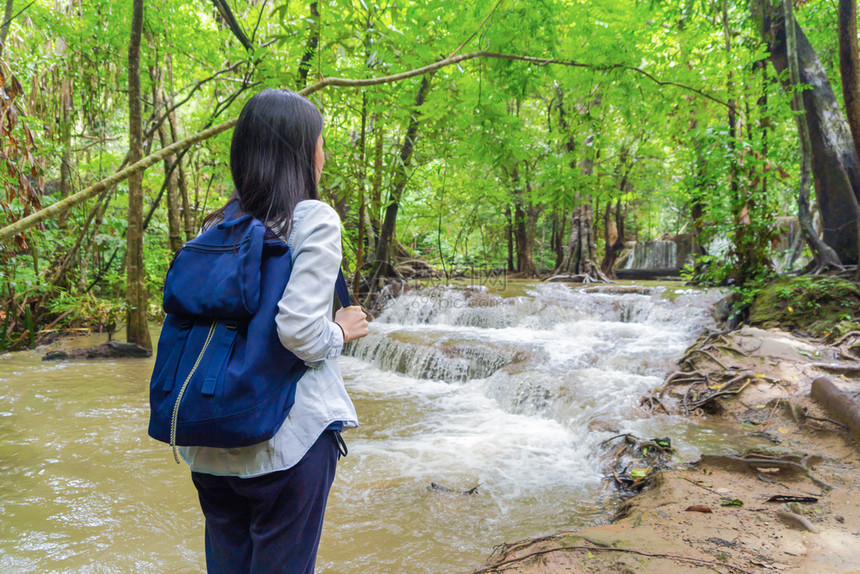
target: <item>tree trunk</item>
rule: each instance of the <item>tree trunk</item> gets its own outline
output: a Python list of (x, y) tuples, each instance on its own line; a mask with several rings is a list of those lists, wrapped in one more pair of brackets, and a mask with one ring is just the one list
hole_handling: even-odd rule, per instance
[[(798, 82), (810, 86), (801, 93), (805, 119), (809, 133), (812, 175), (824, 232), (824, 242), (832, 248), (841, 262), (851, 264), (858, 262), (858, 235), (857, 222), (860, 212), (858, 201), (860, 194), (860, 165), (850, 133), (824, 70), (814, 50), (799, 25), (795, 21), (793, 26), (798, 64)], [(786, 28), (782, 5), (771, 10), (768, 3), (763, 2), (763, 29), (768, 37), (771, 59), (775, 69), (780, 74), (789, 69)], [(791, 89), (798, 84), (790, 83), (785, 89)]]
[(507, 247), (507, 271), (512, 272), (516, 271), (516, 267), (514, 264), (514, 242), (513, 221), (513, 217), (511, 211), (510, 204), (507, 204), (505, 208), (506, 223), (505, 227), (505, 231)]
[(399, 159), (392, 180), (388, 203), (385, 212), (385, 216), (380, 231), (374, 256), (374, 264), (371, 273), (371, 293), (379, 289), (378, 280), (385, 276), (391, 276), (395, 273), (391, 264), (397, 213), (401, 197), (408, 180), (408, 171), (418, 137), (418, 130), (420, 119), (420, 113), (418, 109), (424, 102), (430, 87), (431, 74), (423, 77), (416, 98), (414, 109), (409, 122), (399, 155)]
[(311, 27), (307, 41), (298, 69), (297, 86), (299, 90), (307, 85), (307, 79), (311, 66), (312, 60), (317, 50), (320, 37), (321, 27), (320, 14), (318, 8), (318, 0), (312, 0), (310, 3), (310, 14), (309, 23)]
[(601, 262), (601, 271), (608, 277), (614, 277), (614, 269), (619, 253), (624, 249), (625, 241), (624, 216), (621, 207), (621, 198), (616, 200), (614, 216), (614, 222), (612, 216), (612, 201), (607, 202), (604, 217), (604, 223), (606, 231), (606, 251), (603, 259)]
[[(181, 153), (176, 156), (178, 163), (177, 167), (178, 173), (178, 183), (182, 208), (183, 221), (185, 232), (185, 240), (188, 241), (194, 238), (196, 231), (194, 220), (194, 215), (192, 212), (189, 197), (187, 182), (183, 165), (183, 159), (184, 155)], [(168, 117), (172, 142), (179, 141), (178, 128), (176, 116), (175, 112), (169, 112)], [(168, 84), (171, 90), (173, 89), (172, 57), (169, 53), (167, 59), (167, 74)]]
[(79, 276), (79, 288), (81, 292), (86, 292), (87, 288), (88, 278), (86, 270), (89, 263), (93, 258), (95, 247), (96, 249), (96, 239), (104, 219), (107, 210), (110, 204), (110, 200), (111, 192), (108, 191), (105, 195), (100, 208), (92, 225), (93, 229), (90, 238), (85, 247), (85, 249), (81, 256), (82, 267)]
[[(583, 198), (581, 192), (577, 189), (574, 209), (571, 215), (571, 231), (566, 248), (564, 260), (557, 271), (560, 274), (572, 276), (581, 276), (584, 281), (608, 281), (608, 277), (605, 276), (596, 262), (596, 241), (594, 235), (594, 222), (591, 198), (588, 194)], [(584, 161), (582, 167), (583, 174), (591, 175), (593, 168), (593, 161), (589, 158)]]
[[(164, 185), (167, 199), (168, 245), (174, 253), (180, 250), (183, 244), (180, 226), (180, 204), (178, 192), (178, 166), (174, 166), (177, 160), (177, 156), (172, 154), (165, 157), (163, 162), (165, 177)], [(161, 88), (162, 78), (162, 71), (156, 66), (150, 66), (150, 75), (152, 86), (154, 108), (168, 105), (166, 92)], [(159, 139), (162, 149), (174, 143), (168, 132), (168, 123), (162, 121), (157, 130)], [(144, 219), (144, 230), (148, 224), (148, 218)]]
[(518, 172), (515, 168), (512, 173), (512, 182), (515, 187), (514, 191), (515, 207), (514, 236), (516, 244), (517, 270), (523, 277), (531, 278), (540, 277), (539, 272), (535, 264), (533, 255), (535, 240), (537, 219), (541, 209), (529, 201), (528, 197), (531, 191), (530, 185), (526, 181), (526, 195), (516, 188), (519, 184)]
[(838, 13), (839, 58), (842, 87), (847, 119), (857, 156), (860, 157), (860, 56), (858, 56), (857, 15), (856, 0), (839, 0)]
[(564, 238), (566, 230), (566, 226), (565, 224), (566, 218), (561, 215), (558, 211), (554, 211), (552, 218), (552, 248), (555, 255), (555, 261), (553, 271), (555, 273), (563, 261), (564, 257)]
[[(727, 119), (729, 134), (729, 161), (730, 165), (729, 178), (731, 190), (736, 212), (740, 211), (740, 207), (744, 202), (739, 196), (736, 150), (737, 146), (737, 125), (736, 100), (734, 96), (735, 83), (733, 77), (732, 67), (730, 65), (726, 81), (726, 88), (728, 99)], [(721, 7), (721, 21), (723, 30), (724, 46), (729, 62), (731, 62), (731, 55), (732, 51), (731, 36), (728, 14), (728, 0), (722, 0)]]
[[(177, 155), (169, 155), (164, 158), (163, 166), (166, 180), (164, 184), (166, 188), (167, 204), (168, 236), (168, 246), (174, 253), (180, 250), (183, 244), (180, 220), (180, 201), (178, 191), (178, 166), (173, 166), (177, 160)], [(153, 100), (156, 107), (166, 99), (166, 94), (159, 88), (157, 80), (159, 73), (155, 71), (153, 86), (154, 95)], [(157, 130), (162, 149), (173, 143), (168, 132), (168, 126), (162, 123)]]
[(571, 216), (571, 231), (565, 253), (565, 257), (557, 272), (561, 274), (573, 276), (582, 276), (590, 280), (607, 280), (596, 263), (596, 244), (593, 231), (594, 230), (593, 211), (589, 195), (583, 200), (578, 191), (576, 197), (576, 206)]
[[(846, 115), (854, 143), (856, 155), (860, 160), (860, 55), (858, 55), (857, 16), (856, 0), (839, 0), (838, 28), (839, 42), (840, 69)], [(860, 254), (860, 216), (858, 218), (858, 254)], [(860, 265), (858, 265), (856, 279), (860, 282)]]
[[(143, 212), (144, 202), (142, 182), (144, 173), (140, 171), (133, 174), (129, 179), (128, 207), (127, 254), (127, 276), (126, 299), (128, 308), (127, 323), (127, 341), (151, 350), (152, 346), (147, 324), (147, 295), (145, 283), (145, 270), (143, 262)], [(140, 81), (140, 54), (143, 18), (144, 0), (133, 0), (132, 21), (128, 55), (129, 133), (129, 164), (133, 165), (143, 157), (142, 140), (141, 90)]]
[(353, 281), (353, 291), (357, 297), (360, 291), (361, 281), (361, 270), (364, 264), (365, 242), (366, 191), (367, 172), (366, 159), (367, 121), (367, 100), (366, 93), (362, 93), (362, 100), (361, 130), (359, 143), (358, 174), (359, 183), (358, 188), (359, 197), (358, 222), (358, 236), (356, 244), (356, 263)]
[(368, 236), (368, 248), (369, 252), (375, 252), (376, 240), (380, 226), (379, 220), (381, 209), (381, 192), (383, 179), (384, 163), (383, 159), (384, 149), (384, 131), (381, 125), (376, 125), (376, 137), (374, 147), (374, 177), (371, 190), (369, 218), (372, 225), (370, 229), (373, 233)]
[[(176, 156), (171, 155), (165, 158), (164, 163), (165, 176), (167, 179), (166, 184), (168, 226), (168, 241), (169, 247), (174, 253), (183, 247), (183, 242), (180, 219), (180, 202), (178, 186), (179, 180), (179, 173), (178, 166), (174, 167), (174, 163), (178, 160)], [(162, 125), (158, 131), (160, 140), (162, 147), (166, 147), (173, 143), (170, 138), (166, 126)]]
[[(60, 98), (60, 105), (61, 109), (60, 120), (60, 137), (62, 149), (60, 168), (60, 194), (62, 198), (68, 197), (71, 193), (71, 135), (72, 113), (73, 106), (72, 95), (71, 78), (64, 78), (61, 83)], [(59, 217), (59, 224), (62, 228), (65, 224), (68, 213), (65, 213)]]
[(2, 54), (5, 48), (9, 29), (11, 23), (14, 0), (6, 0), (3, 18), (2, 26), (0, 26), (0, 58)]
[[(559, 275), (580, 276), (586, 281), (598, 280), (603, 282), (608, 280), (596, 263), (596, 244), (593, 233), (594, 228), (591, 198), (587, 193), (584, 201), (578, 188), (575, 194), (575, 204), (570, 218), (571, 230), (565, 250), (564, 258), (556, 271)], [(565, 147), (570, 154), (576, 150), (575, 136), (568, 125), (564, 105), (562, 88), (556, 86), (557, 107), (560, 127), (569, 135)], [(593, 158), (588, 156), (582, 161), (581, 170), (584, 175), (591, 176), (593, 169)], [(600, 104), (600, 95), (581, 107), (583, 115), (589, 114), (592, 108)], [(576, 159), (571, 159), (570, 169), (577, 169)], [(593, 142), (593, 134), (586, 137), (586, 143)]]
[[(803, 106), (800, 93), (797, 89), (792, 89), (791, 107), (796, 120), (801, 150), (801, 179), (798, 194), (798, 218), (801, 229), (813, 253), (818, 267), (840, 266), (840, 259), (833, 249), (819, 238), (813, 227), (812, 214), (809, 204), (810, 186), (814, 163), (814, 155), (810, 133), (808, 112), (802, 112)], [(790, 86), (798, 86), (800, 82), (800, 68), (797, 39), (798, 26), (789, 26), (785, 40), (786, 64), (789, 69)], [(795, 23), (792, 2), (783, 3), (784, 22)]]

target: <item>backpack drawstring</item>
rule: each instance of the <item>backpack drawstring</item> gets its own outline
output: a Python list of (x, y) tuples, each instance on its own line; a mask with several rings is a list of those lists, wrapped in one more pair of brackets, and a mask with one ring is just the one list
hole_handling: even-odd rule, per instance
[(348, 449), (344, 440), (342, 437), (341, 432), (337, 430), (333, 430), (334, 435), (337, 443), (338, 451), (337, 460), (348, 455)]

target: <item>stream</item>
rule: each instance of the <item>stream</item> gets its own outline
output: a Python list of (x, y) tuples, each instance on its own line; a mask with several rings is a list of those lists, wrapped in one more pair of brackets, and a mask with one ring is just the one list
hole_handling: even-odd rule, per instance
[[(634, 287), (627, 283), (586, 288), (557, 283), (509, 283), (500, 288), (426, 287), (393, 298), (365, 338), (350, 344), (339, 361), (362, 426), (344, 434), (351, 453), (341, 461), (330, 498), (317, 567), (318, 574), (379, 574), (467, 572), (481, 563), (495, 545), (604, 522), (618, 504), (618, 495), (603, 476), (599, 443), (623, 431), (645, 437), (670, 436), (681, 460), (690, 460), (722, 438), (720, 429), (669, 416), (644, 417), (637, 407), (640, 396), (656, 386), (697, 336), (714, 323), (709, 310), (722, 294), (669, 284)], [(149, 377), (153, 360), (40, 362), (45, 349), (0, 355), (0, 572), (149, 573), (204, 572), (203, 521), (186, 465), (175, 465), (169, 447), (147, 437)], [(102, 335), (64, 340), (62, 346), (88, 346), (105, 341)]]

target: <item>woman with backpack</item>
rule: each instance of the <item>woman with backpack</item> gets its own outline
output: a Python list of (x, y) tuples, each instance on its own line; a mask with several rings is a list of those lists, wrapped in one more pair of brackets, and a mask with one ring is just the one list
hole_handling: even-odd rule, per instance
[(339, 431), (358, 425), (355, 409), (345, 389), (336, 359), (346, 342), (368, 335), (367, 315), (356, 305), (339, 309), (332, 320), (334, 287), (342, 263), (340, 218), (330, 206), (318, 200), (318, 183), (325, 159), (322, 147), (323, 116), (309, 100), (289, 90), (267, 89), (251, 97), (242, 110), (233, 135), (229, 162), (236, 191), (226, 205), (205, 218), (204, 230), (224, 220), (226, 210), (252, 215), (288, 244), (292, 254), (292, 270), (274, 316), (279, 341), (308, 367), (298, 380), (290, 413), (271, 439), (250, 446), (227, 448), (192, 446), (179, 447), (179, 452), (189, 465), (205, 519), (205, 543), (207, 571), (215, 574), (266, 573), (313, 574), (327, 497), (334, 478), (336, 461), (347, 452)]

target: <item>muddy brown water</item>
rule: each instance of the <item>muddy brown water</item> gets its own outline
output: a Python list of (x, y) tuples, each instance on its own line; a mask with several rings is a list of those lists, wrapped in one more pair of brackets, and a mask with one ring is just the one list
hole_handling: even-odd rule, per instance
[[(637, 396), (659, 383), (664, 372), (710, 321), (707, 309), (716, 296), (669, 285), (645, 294), (583, 293), (563, 284), (524, 286), (510, 298), (493, 296), (494, 304), (469, 307), (461, 289), (447, 289), (430, 297), (412, 294), (399, 297), (371, 328), (374, 334), (339, 360), (362, 426), (345, 434), (351, 454), (340, 462), (330, 499), (316, 571), (325, 574), (369, 573), (466, 572), (480, 564), (496, 544), (594, 524), (604, 520), (618, 500), (603, 477), (597, 445), (617, 429), (652, 436), (673, 435), (681, 457), (691, 458), (710, 443), (719, 443), (722, 431), (670, 417), (644, 419), (634, 411)], [(148, 382), (153, 360), (84, 361), (41, 363), (42, 349), (0, 355), (0, 572), (175, 573), (204, 571), (203, 522), (187, 467), (173, 462), (169, 447), (148, 438)], [(524, 368), (492, 370), (494, 352), (508, 358), (512, 349), (529, 358)], [(105, 341), (100, 335), (63, 341), (64, 346), (85, 346)], [(453, 491), (427, 489), (433, 481)], [(396, 367), (414, 363), (427, 367), (410, 370)], [(477, 495), (459, 494), (477, 485)], [(457, 356), (456, 345), (465, 345), (465, 354)], [(476, 356), (477, 342), (487, 348)]]

